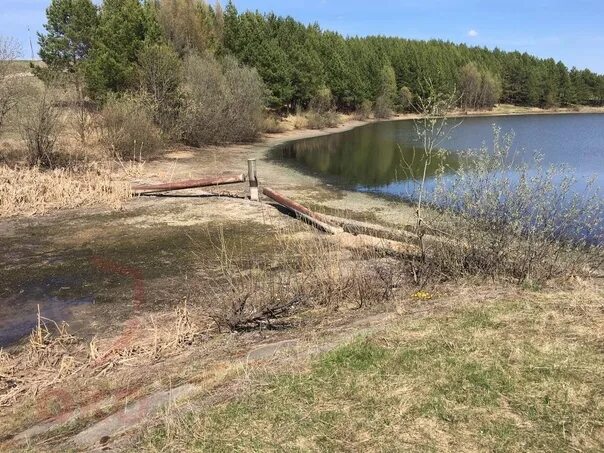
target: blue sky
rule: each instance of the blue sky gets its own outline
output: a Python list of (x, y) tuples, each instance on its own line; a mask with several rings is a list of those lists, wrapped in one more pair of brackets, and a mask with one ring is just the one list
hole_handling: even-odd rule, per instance
[[(506, 1), (462, 0), (373, 0), (236, 0), (235, 4), (240, 10), (257, 9), (264, 12), (273, 11), (281, 15), (290, 15), (306, 23), (317, 22), (324, 28), (338, 31), (346, 35), (358, 35), (379, 34), (420, 39), (437, 38), (500, 49), (525, 51), (542, 57), (551, 57), (563, 61), (570, 66), (585, 67), (604, 74), (604, 0), (510, 0)], [(27, 57), (29, 57), (28, 26), (34, 39), (34, 52), (36, 52), (35, 32), (41, 29), (45, 19), (44, 10), (51, 0), (0, 0), (0, 34), (14, 36), (22, 42)]]

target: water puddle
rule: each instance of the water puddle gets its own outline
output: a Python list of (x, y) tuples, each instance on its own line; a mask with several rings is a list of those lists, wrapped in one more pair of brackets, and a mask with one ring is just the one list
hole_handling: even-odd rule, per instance
[[(243, 244), (249, 242), (255, 249), (248, 252), (255, 257), (272, 242), (265, 227), (261, 229), (239, 224), (168, 226), (159, 225), (145, 230), (144, 236), (140, 230), (127, 224), (118, 224), (99, 232), (99, 223), (91, 218), (62, 229), (47, 225), (43, 228), (26, 226), (15, 236), (0, 238), (0, 347), (8, 347), (25, 338), (36, 325), (39, 306), (41, 316), (60, 324), (63, 320), (69, 323), (69, 332), (83, 338), (101, 334), (111, 334), (136, 312), (167, 309), (192, 293), (200, 290), (204, 275), (219, 255), (216, 250), (219, 235), (224, 235), (232, 250), (246, 249)], [(244, 241), (252, 236), (256, 239)]]
[[(87, 304), (93, 303), (95, 298), (91, 297), (80, 299), (64, 300), (55, 297), (43, 299), (25, 298), (19, 296), (9, 300), (0, 299), (0, 348), (11, 346), (29, 334), (37, 326), (37, 313), (39, 308), (41, 318), (48, 320), (59, 320), (69, 322), (73, 316), (72, 311), (74, 307)], [(56, 326), (51, 322), (46, 322), (48, 328), (52, 330)]]

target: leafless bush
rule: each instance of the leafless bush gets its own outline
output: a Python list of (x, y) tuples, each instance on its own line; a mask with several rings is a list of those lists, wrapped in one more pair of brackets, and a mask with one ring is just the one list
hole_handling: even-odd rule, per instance
[(389, 98), (384, 95), (380, 95), (376, 100), (373, 109), (374, 114), (375, 118), (382, 119), (387, 119), (393, 117), (393, 111), (391, 107), (391, 102)]
[(311, 129), (321, 129), (339, 126), (340, 118), (339, 114), (335, 111), (333, 97), (331, 92), (327, 86), (317, 91), (315, 96), (311, 100), (309, 106), (309, 110), (306, 115), (307, 119), (307, 127)]
[(262, 128), (263, 132), (268, 133), (279, 133), (283, 132), (287, 129), (278, 116), (272, 114), (268, 114), (264, 119), (262, 124)]
[(372, 102), (368, 100), (364, 100), (354, 113), (353, 116), (356, 120), (365, 120), (371, 117), (373, 109), (373, 104)]
[[(318, 308), (334, 310), (344, 308), (357, 309), (390, 299), (399, 274), (395, 269), (399, 263), (395, 260), (386, 260), (374, 253), (366, 253), (358, 256), (349, 252), (338, 242), (319, 235), (303, 240), (292, 240), (288, 232), (276, 236), (279, 246), (268, 260), (269, 265), (259, 262), (247, 263), (226, 245), (223, 237), (218, 241), (216, 248), (221, 265), (219, 275), (210, 281), (208, 286), (212, 295), (211, 300), (210, 315), (219, 328), (234, 331), (283, 328), (291, 324), (288, 319), (302, 309)], [(277, 268), (272, 265), (279, 262)]]
[(174, 137), (178, 135), (177, 121), (181, 102), (179, 88), (182, 81), (182, 63), (175, 51), (167, 45), (151, 45), (143, 49), (140, 53), (138, 59), (139, 78), (141, 82), (141, 88), (152, 98), (154, 119), (164, 133)]
[(103, 141), (116, 158), (129, 158), (141, 160), (151, 155), (159, 149), (162, 143), (160, 134), (152, 119), (152, 108), (149, 101), (146, 97), (132, 94), (109, 99), (102, 111), (102, 133)]
[(414, 96), (409, 87), (404, 86), (399, 90), (398, 99), (398, 109), (403, 112), (411, 110), (413, 106), (414, 102)]
[(324, 87), (319, 89), (315, 95), (314, 95), (309, 104), (309, 110), (319, 113), (323, 113), (328, 112), (334, 109), (334, 100), (330, 88)]
[(294, 129), (298, 130), (302, 129), (306, 129), (308, 126), (308, 120), (301, 108), (302, 107), (298, 106), (296, 108), (295, 114), (292, 115), (290, 119), (293, 125)]
[(90, 139), (92, 135), (98, 131), (98, 123), (97, 119), (99, 111), (97, 106), (91, 101), (86, 98), (79, 75), (75, 74), (70, 77), (65, 81), (63, 89), (66, 100), (69, 107), (66, 113), (66, 124), (71, 131), (73, 136), (79, 141), (81, 145), (86, 145)]
[(264, 91), (263, 83), (256, 70), (240, 65), (233, 57), (226, 57), (221, 63), (211, 56), (202, 57), (196, 56), (189, 57), (185, 64), (186, 81), (184, 90), (186, 102), (181, 114), (180, 122), (184, 140), (189, 144), (195, 146), (206, 144), (214, 144), (251, 141), (256, 138), (261, 129)]
[[(545, 166), (541, 157), (536, 155), (531, 159), (512, 151), (513, 136), (501, 136), (501, 131), (495, 127), (493, 149), (483, 148), (477, 151), (468, 151), (457, 156), (455, 167), (444, 168), (446, 151), (441, 146), (457, 124), (448, 124), (447, 112), (459, 101), (455, 96), (434, 93), (418, 100), (421, 117), (416, 123), (418, 137), (424, 148), (423, 174), (410, 176), (416, 183), (416, 236), (422, 255), (411, 263), (418, 284), (424, 285), (431, 279), (447, 279), (470, 275), (494, 278), (513, 279), (520, 283), (541, 282), (556, 277), (592, 271), (602, 265), (604, 237), (604, 201), (595, 181), (578, 181), (573, 170), (564, 166)], [(436, 162), (440, 166), (433, 181), (428, 181), (426, 170)]]
[(306, 114), (307, 122), (307, 127), (311, 129), (321, 129), (337, 127), (340, 123), (340, 117), (338, 113), (334, 111), (330, 111), (320, 112), (312, 110)]
[(27, 150), (27, 160), (30, 165), (38, 165), (43, 167), (50, 168), (56, 165), (58, 158), (55, 147), (62, 128), (62, 124), (61, 115), (59, 109), (55, 106), (55, 102), (49, 88), (45, 87), (40, 93), (23, 100), (23, 104), (20, 108), (19, 117), (19, 126), (22, 138), (25, 143)]
[(10, 111), (14, 109), (21, 94), (21, 74), (12, 74), (10, 66), (12, 62), (16, 60), (21, 54), (21, 49), (19, 43), (14, 39), (6, 37), (0, 35), (0, 129), (1, 129), (7, 115)]

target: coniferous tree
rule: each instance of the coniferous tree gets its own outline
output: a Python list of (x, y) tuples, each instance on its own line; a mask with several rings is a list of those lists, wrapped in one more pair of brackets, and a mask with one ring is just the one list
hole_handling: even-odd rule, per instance
[(89, 88), (97, 98), (104, 96), (108, 92), (120, 92), (132, 87), (135, 82), (137, 56), (146, 43), (152, 43), (158, 39), (156, 34), (157, 26), (153, 21), (154, 17), (147, 14), (142, 4), (137, 0), (105, 0), (101, 8), (99, 24), (93, 44), (93, 49), (86, 67), (86, 75)]
[(37, 69), (38, 74), (42, 76), (49, 71), (55, 75), (64, 74), (75, 78), (79, 82), (79, 74), (83, 63), (89, 57), (98, 23), (97, 10), (91, 0), (52, 0), (46, 11), (47, 22), (44, 26), (46, 33), (38, 33), (38, 41), (40, 48), (39, 54), (47, 68)]
[(168, 42), (182, 59), (189, 54), (209, 54), (223, 58), (230, 55), (258, 71), (267, 89), (266, 101), (270, 107), (282, 109), (305, 106), (324, 88), (329, 89), (338, 108), (351, 111), (380, 98), (386, 104), (402, 108), (400, 87), (407, 87), (412, 94), (425, 97), (429, 79), (431, 89), (442, 93), (465, 92), (464, 105), (489, 107), (499, 100), (513, 104), (545, 107), (578, 103), (596, 104), (602, 101), (604, 77), (587, 70), (568, 69), (564, 64), (537, 58), (524, 53), (458, 45), (440, 40), (418, 41), (378, 36), (345, 38), (336, 33), (321, 30), (318, 25), (305, 25), (292, 18), (254, 12), (239, 13), (231, 0), (223, 8), (218, 1), (211, 7), (207, 0), (103, 0), (98, 13), (91, 0), (52, 0), (48, 13), (47, 34), (40, 36), (41, 54), (48, 67), (64, 73), (74, 73), (76, 68), (85, 67), (86, 80), (95, 97), (102, 98), (107, 91), (122, 91), (133, 87), (136, 81), (135, 63), (141, 50), (151, 43)]
[(557, 62), (557, 67), (559, 82), (559, 101), (562, 107), (566, 107), (575, 103), (576, 103), (576, 97), (573, 85), (572, 84), (568, 70), (562, 62)]

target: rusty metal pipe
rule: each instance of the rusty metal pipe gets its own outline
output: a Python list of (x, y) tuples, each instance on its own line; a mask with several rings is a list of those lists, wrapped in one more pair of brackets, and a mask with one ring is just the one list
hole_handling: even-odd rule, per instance
[(246, 181), (246, 176), (243, 174), (235, 176), (211, 177), (194, 180), (175, 181), (175, 182), (151, 185), (141, 185), (132, 187), (132, 192), (147, 193), (151, 193), (169, 191), (182, 190), (196, 188), (215, 186), (241, 183)]

